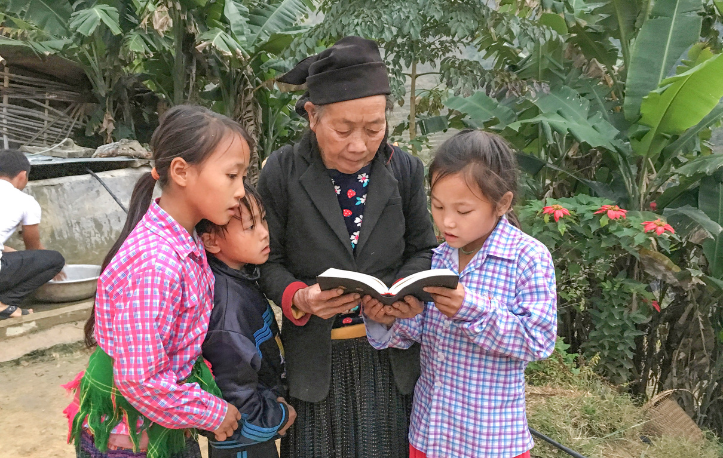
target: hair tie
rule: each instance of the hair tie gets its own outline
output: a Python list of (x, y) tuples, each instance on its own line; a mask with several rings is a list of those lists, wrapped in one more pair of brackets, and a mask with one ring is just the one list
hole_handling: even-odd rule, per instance
[(153, 167), (151, 171), (152, 178), (157, 181), (160, 177), (155, 167)]

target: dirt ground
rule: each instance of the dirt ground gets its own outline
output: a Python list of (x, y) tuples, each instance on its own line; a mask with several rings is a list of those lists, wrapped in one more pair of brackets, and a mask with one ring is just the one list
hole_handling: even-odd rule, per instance
[[(32, 356), (25, 357), (18, 361), (0, 364), (0, 445), (0, 458), (34, 457), (41, 458), (75, 458), (74, 448), (66, 443), (68, 424), (62, 412), (70, 401), (61, 385), (73, 379), (76, 374), (85, 368), (89, 354), (78, 345), (74, 345)], [(200, 448), (205, 452), (206, 444), (202, 443)]]

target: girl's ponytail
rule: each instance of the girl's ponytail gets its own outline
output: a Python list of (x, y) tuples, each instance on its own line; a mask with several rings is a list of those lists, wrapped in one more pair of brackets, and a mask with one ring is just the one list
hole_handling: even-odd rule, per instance
[(509, 223), (519, 229), (521, 229), (521, 224), (517, 215), (513, 208), (510, 208), (506, 215)]
[[(103, 261), (101, 272), (106, 269), (125, 241), (148, 210), (152, 200), (154, 188), (157, 182), (161, 188), (165, 187), (169, 179), (168, 172), (173, 158), (182, 158), (187, 164), (196, 165), (201, 163), (210, 156), (224, 137), (229, 134), (237, 135), (244, 139), (252, 150), (254, 146), (254, 142), (242, 126), (236, 122), (222, 115), (213, 112), (203, 107), (190, 105), (177, 105), (164, 113), (151, 139), (150, 145), (157, 176), (147, 173), (141, 176), (134, 187), (125, 224), (118, 238)], [(95, 317), (95, 304), (84, 328), (86, 345), (91, 348), (97, 344), (94, 337)]]
[[(104, 271), (127, 238), (148, 210), (151, 202), (156, 181), (149, 171), (139, 178), (134, 187), (131, 197), (126, 221), (119, 236), (104, 259), (101, 266), (101, 273)], [(86, 347), (92, 347), (97, 344), (94, 337), (95, 319), (95, 304), (84, 327), (85, 341)]]

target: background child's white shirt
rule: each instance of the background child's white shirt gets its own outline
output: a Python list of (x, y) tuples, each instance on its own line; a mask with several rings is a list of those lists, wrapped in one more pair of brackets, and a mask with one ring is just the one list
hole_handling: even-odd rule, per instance
[(41, 219), (41, 208), (37, 201), (31, 196), (17, 189), (8, 181), (0, 179), (0, 259), (2, 256), (2, 251), (4, 248), (4, 244), (20, 225), (26, 226), (39, 224)]

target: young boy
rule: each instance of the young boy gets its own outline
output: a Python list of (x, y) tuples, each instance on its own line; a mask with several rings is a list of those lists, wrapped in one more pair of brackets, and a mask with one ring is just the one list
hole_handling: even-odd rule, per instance
[[(56, 251), (44, 250), (40, 240), (38, 227), (41, 219), (41, 207), (33, 197), (22, 192), (28, 182), (28, 177), (31, 168), (30, 163), (22, 152), (15, 150), (0, 150), (0, 321), (32, 313), (32, 309), (20, 309), (19, 306), (23, 299), (45, 283), (58, 275), (65, 264), (63, 256)], [(14, 232), (18, 226), (22, 226), (25, 251), (18, 251), (3, 245)]]
[(239, 428), (229, 440), (222, 442), (209, 441), (209, 458), (279, 458), (275, 440), (279, 436), (283, 436), (296, 418), (295, 410), (285, 400), (283, 349), (279, 337), (279, 330), (270, 305), (255, 283), (259, 276), (258, 265), (267, 261), (269, 254), (269, 234), (260, 197), (252, 187), (246, 184), (246, 196), (240, 201), (239, 212), (226, 226), (217, 226), (205, 220), (196, 227), (209, 254), (208, 261), (215, 276), (214, 306), (207, 335), (202, 347), (203, 355), (210, 364), (217, 384), (225, 400), (237, 407), (242, 416)]

